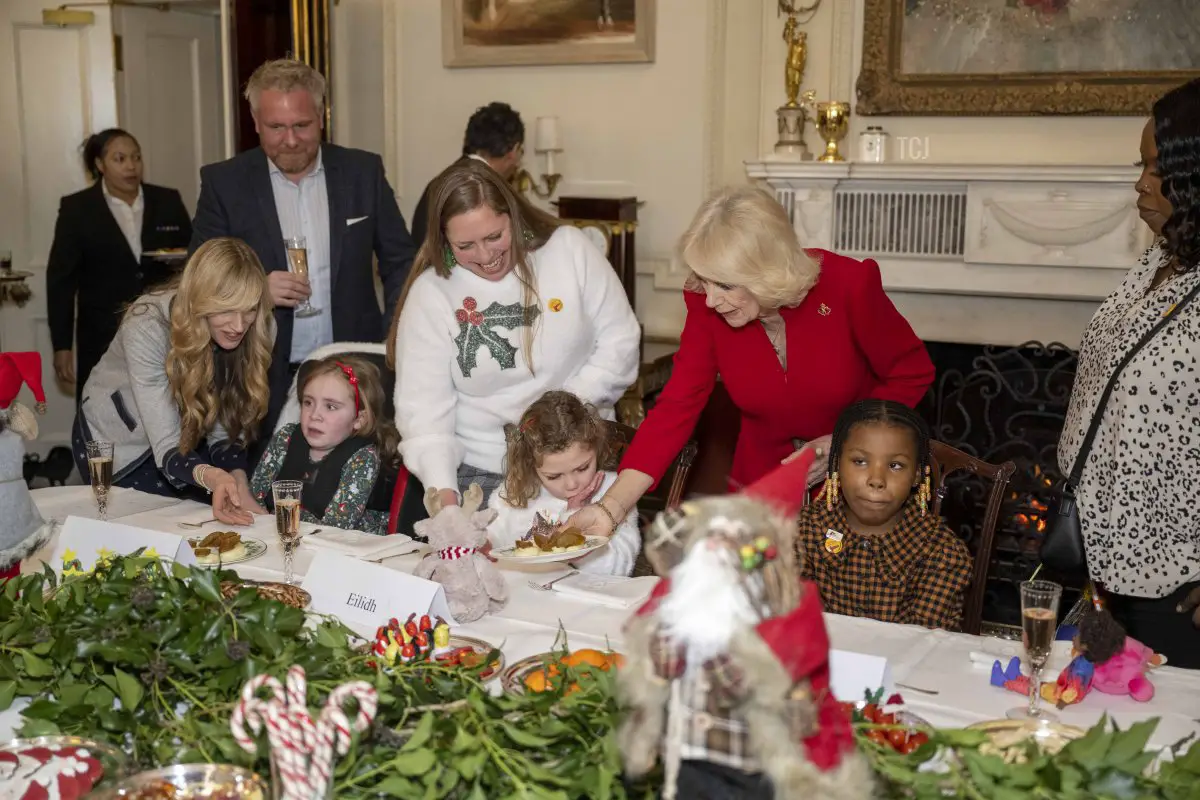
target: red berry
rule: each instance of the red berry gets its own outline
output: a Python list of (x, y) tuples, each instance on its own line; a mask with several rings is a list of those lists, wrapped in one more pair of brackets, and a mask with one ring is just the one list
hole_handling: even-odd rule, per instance
[(469, 296), (463, 299), (463, 307), (468, 311), (474, 311), (477, 307), (477, 302), (475, 298)]
[(478, 326), (482, 325), (484, 318), (481, 312), (473, 311), (468, 316), (468, 320), (471, 325)]
[(455, 312), (455, 318), (460, 324), (468, 322), (468, 313), (465, 309), (460, 309)]

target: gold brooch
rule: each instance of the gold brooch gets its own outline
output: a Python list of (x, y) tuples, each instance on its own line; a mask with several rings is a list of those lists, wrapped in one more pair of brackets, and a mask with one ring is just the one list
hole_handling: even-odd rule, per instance
[(819, 307), (818, 312), (821, 316), (829, 316), (832, 310), (827, 304), (821, 303)]

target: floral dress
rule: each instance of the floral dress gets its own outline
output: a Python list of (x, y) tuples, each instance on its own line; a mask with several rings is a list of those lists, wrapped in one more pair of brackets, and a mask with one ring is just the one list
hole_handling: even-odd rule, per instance
[[(344, 465), (338, 487), (325, 510), (324, 517), (319, 519), (302, 507), (301, 519), (306, 522), (386, 536), (388, 519), (386, 513), (369, 509), (367, 505), (380, 470), (380, 461), (377, 449), (374, 445), (368, 445), (355, 452)], [(271, 485), (282, 467), (293, 435), (299, 435), (299, 424), (291, 423), (281, 428), (275, 435), (254, 472), (251, 482), (251, 490), (257, 501), (265, 507), (271, 492)]]

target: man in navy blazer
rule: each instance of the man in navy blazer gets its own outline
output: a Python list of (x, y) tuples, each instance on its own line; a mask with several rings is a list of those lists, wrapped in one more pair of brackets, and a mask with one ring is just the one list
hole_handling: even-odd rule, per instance
[[(298, 365), (316, 348), (335, 342), (381, 342), (415, 256), (415, 248), (378, 155), (322, 142), (325, 78), (304, 63), (285, 59), (265, 63), (251, 76), (246, 91), (262, 146), (201, 169), (201, 191), (193, 223), (192, 252), (207, 239), (222, 236), (241, 237), (255, 250), (265, 268), (274, 305), (277, 334), (270, 373), (271, 398), (259, 445), (270, 436)], [(289, 272), (284, 236), (305, 238), (309, 272), (307, 279)], [(377, 257), (385, 307), (380, 309), (372, 267), (372, 254)], [(297, 315), (294, 310), (304, 299), (322, 313), (308, 317)]]

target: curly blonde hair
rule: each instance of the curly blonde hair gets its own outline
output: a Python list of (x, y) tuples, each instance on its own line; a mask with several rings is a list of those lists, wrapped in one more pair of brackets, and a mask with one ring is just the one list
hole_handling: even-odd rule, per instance
[[(169, 317), (170, 343), (165, 366), (170, 388), (180, 412), (179, 452), (187, 454), (219, 422), (233, 441), (245, 444), (254, 440), (268, 408), (269, 390), (268, 372), (272, 357), (273, 335), (272, 307), (264, 270), (255, 252), (241, 239), (225, 237), (206, 241), (191, 257), (177, 283)], [(214, 346), (207, 318), (214, 314), (256, 311), (256, 316), (238, 347), (230, 351)]]
[(595, 451), (598, 466), (604, 464), (608, 458), (609, 441), (607, 425), (593, 406), (585, 403), (572, 393), (563, 391), (548, 391), (529, 406), (516, 425), (505, 425), (506, 443), (504, 499), (510, 506), (523, 509), (541, 491), (541, 483), (537, 470), (545, 455), (562, 452), (577, 443)]
[(305, 362), (299, 370), (297, 382), (297, 395), (302, 401), (304, 392), (310, 382), (323, 375), (333, 375), (341, 378), (353, 396), (354, 390), (342, 365), (351, 369), (357, 381), (363, 422), (358, 431), (358, 435), (372, 439), (379, 451), (380, 459), (383, 464), (398, 465), (399, 435), (394, 425), (385, 416), (385, 396), (380, 372), (376, 366), (362, 357), (351, 355), (334, 355), (318, 360)]
[(523, 288), (523, 354), (532, 373), (533, 314), (537, 299), (536, 280), (527, 256), (545, 244), (560, 224), (555, 218), (537, 208), (510, 187), (501, 175), (489, 166), (474, 159), (466, 159), (455, 163), (442, 172), (431, 184), (428, 223), (425, 239), (417, 254), (395, 310), (387, 342), (387, 365), (394, 370), (396, 339), (400, 317), (411, 288), (425, 271), (433, 269), (439, 277), (449, 278), (454, 261), (447, 263), (447, 253), (451, 252), (444, 230), (450, 219), (486, 205), (498, 215), (509, 217), (511, 228), (511, 250), (517, 276)]
[(702, 281), (746, 288), (764, 309), (798, 306), (817, 281), (821, 264), (805, 251), (784, 209), (774, 197), (755, 187), (743, 186), (721, 190), (703, 203), (677, 245), (677, 257), (692, 271), (684, 289), (703, 292)]

